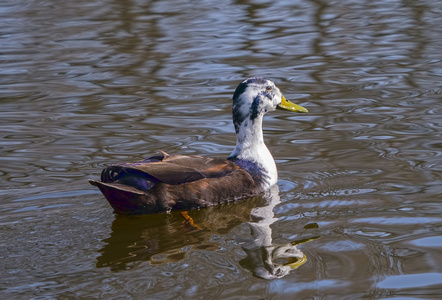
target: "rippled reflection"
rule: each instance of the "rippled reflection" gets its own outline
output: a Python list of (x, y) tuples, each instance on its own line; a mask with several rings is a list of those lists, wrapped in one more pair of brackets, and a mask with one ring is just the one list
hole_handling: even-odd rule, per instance
[(298, 242), (289, 243), (282, 245), (274, 245), (272, 239), (272, 232), (271, 225), (278, 220), (274, 216), (273, 208), (280, 203), (279, 189), (278, 186), (274, 186), (263, 196), (266, 201), (266, 206), (254, 207), (251, 211), (251, 215), (252, 221), (246, 223), (250, 226), (251, 232), (251, 237), (243, 239), (240, 243), (241, 246), (247, 254), (247, 258), (241, 261), (241, 265), (251, 269), (255, 276), (266, 279), (281, 278), (288, 274), (291, 270), (296, 269), (306, 262), (307, 258), (297, 247)]
[(267, 279), (278, 278), (285, 276), (292, 270), (296, 269), (306, 262), (307, 258), (297, 247), (298, 244), (316, 239), (316, 237), (281, 245), (274, 245), (272, 241), (272, 231), (271, 226), (276, 220), (273, 210), (280, 202), (278, 185), (274, 187), (262, 196), (256, 197), (235, 203), (201, 210), (185, 212), (189, 219), (183, 218), (183, 212), (174, 211), (168, 214), (157, 214), (145, 216), (117, 216), (112, 224), (110, 237), (103, 241), (107, 244), (99, 251), (101, 255), (97, 258), (97, 267), (108, 267), (115, 272), (133, 268), (139, 262), (148, 261), (151, 265), (177, 262), (186, 259), (188, 252), (193, 250), (204, 251), (215, 251), (223, 246), (212, 239), (214, 234), (226, 234), (239, 225), (245, 222), (250, 228), (250, 235), (241, 235), (236, 238), (239, 246), (244, 250), (247, 256), (239, 263), (244, 267), (250, 269), (256, 276)]
[(109, 267), (116, 271), (133, 267), (133, 262), (148, 261), (152, 264), (175, 262), (186, 258), (186, 253), (193, 248), (208, 251), (214, 251), (220, 247), (219, 243), (213, 240), (213, 234), (225, 234), (229, 232), (235, 227), (250, 219), (252, 207), (263, 205), (265, 201), (262, 197), (256, 197), (235, 203), (206, 209), (189, 211), (188, 215), (193, 221), (189, 222), (183, 217), (181, 212), (173, 211), (168, 214), (158, 214), (143, 216), (117, 216), (112, 224), (110, 237), (104, 240), (106, 244), (104, 248), (100, 250), (101, 254), (97, 259), (97, 267)]

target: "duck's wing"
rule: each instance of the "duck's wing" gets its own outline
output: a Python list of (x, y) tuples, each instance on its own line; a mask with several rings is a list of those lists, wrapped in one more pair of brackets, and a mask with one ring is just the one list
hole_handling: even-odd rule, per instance
[(122, 214), (140, 214), (153, 213), (175, 209), (189, 209), (213, 205), (255, 195), (262, 192), (248, 172), (231, 161), (215, 158), (196, 156), (188, 156), (178, 155), (174, 156), (164, 155), (149, 158), (141, 162), (116, 164), (107, 167), (102, 171), (101, 181), (89, 180), (91, 184), (99, 188), (116, 212)]
[(170, 185), (180, 185), (186, 183), (195, 182), (202, 179), (224, 177), (241, 168), (233, 162), (217, 158), (197, 156), (173, 155), (163, 154), (164, 155), (150, 157), (142, 161), (133, 163), (122, 163), (110, 165), (104, 169), (101, 174), (101, 181), (89, 180), (90, 184), (104, 188), (100, 190), (112, 187), (129, 192), (141, 194), (153, 188), (156, 184), (160, 183)]
[(163, 183), (173, 185), (177, 185), (195, 181), (206, 178), (212, 178), (223, 177), (240, 168), (240, 167), (233, 163), (222, 159), (208, 157), (176, 155), (172, 156), (168, 155), (149, 157), (141, 162), (114, 164), (104, 169), (101, 176), (101, 181), (107, 183), (118, 183), (132, 186), (144, 191), (151, 188), (155, 183)]

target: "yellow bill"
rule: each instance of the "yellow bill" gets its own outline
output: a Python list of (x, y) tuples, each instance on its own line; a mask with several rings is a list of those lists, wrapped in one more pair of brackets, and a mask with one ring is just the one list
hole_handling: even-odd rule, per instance
[(281, 104), (278, 105), (278, 107), (284, 109), (296, 112), (303, 113), (308, 113), (308, 110), (305, 108), (292, 102), (288, 100), (282, 95), (282, 99)]

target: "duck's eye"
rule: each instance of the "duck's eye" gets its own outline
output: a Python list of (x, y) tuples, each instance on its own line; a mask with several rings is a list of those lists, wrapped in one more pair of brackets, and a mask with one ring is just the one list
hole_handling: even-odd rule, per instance
[(272, 89), (272, 87), (271, 86), (267, 86), (266, 89), (267, 91), (271, 91)]

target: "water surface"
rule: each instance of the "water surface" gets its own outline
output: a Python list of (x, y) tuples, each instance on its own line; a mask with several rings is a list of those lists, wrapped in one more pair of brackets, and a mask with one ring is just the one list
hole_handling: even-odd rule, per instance
[[(442, 28), (440, 22), (442, 3), (434, 0), (408, 1), (200, 1), (196, 4), (185, 1), (30, 1), (3, 1), (0, 5), (0, 235), (0, 296), (5, 299), (92, 298), (207, 299), (388, 299), (439, 299), (442, 292), (441, 137)], [(179, 212), (137, 217), (116, 216), (100, 193), (86, 182), (88, 178), (97, 178), (103, 166), (120, 161), (135, 161), (163, 150), (172, 153), (227, 157), (236, 142), (230, 113), (232, 92), (240, 81), (255, 74), (273, 78), (287, 98), (310, 109), (308, 116), (278, 110), (264, 117), (265, 140), (277, 162), (280, 178), (276, 192), (229, 205), (189, 212), (197, 226), (186, 224)], [(262, 279), (256, 271), (257, 261), (252, 259), (253, 215), (262, 211), (266, 214), (262, 231), (268, 233), (261, 250), (295, 245), (308, 261), (275, 279)], [(287, 260), (274, 259), (276, 263), (287, 264)]]

